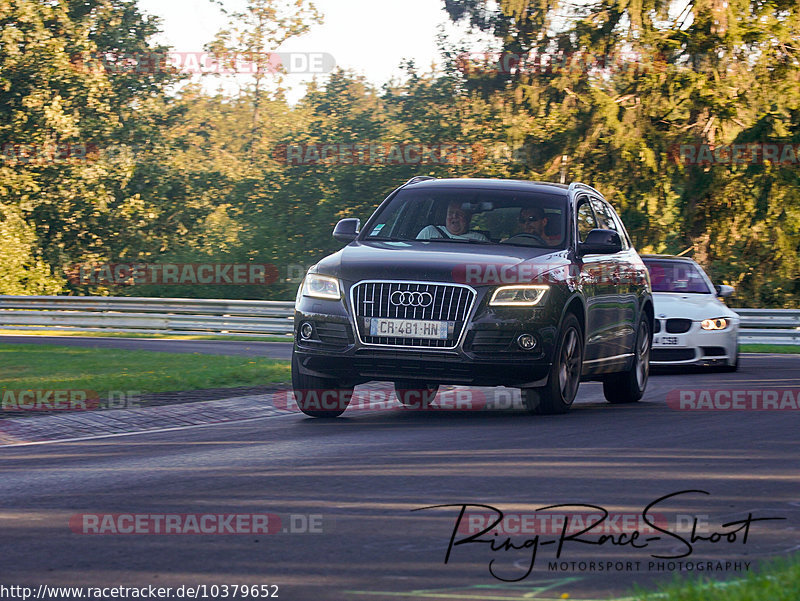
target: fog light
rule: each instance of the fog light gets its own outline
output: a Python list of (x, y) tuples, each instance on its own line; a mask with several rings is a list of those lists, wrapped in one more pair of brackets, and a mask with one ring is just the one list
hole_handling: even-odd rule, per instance
[(304, 322), (300, 327), (300, 334), (302, 339), (307, 340), (311, 338), (313, 334), (313, 326), (308, 322)]
[(517, 343), (519, 347), (523, 350), (528, 351), (532, 350), (536, 347), (537, 343), (535, 337), (529, 334), (521, 334), (517, 339)]

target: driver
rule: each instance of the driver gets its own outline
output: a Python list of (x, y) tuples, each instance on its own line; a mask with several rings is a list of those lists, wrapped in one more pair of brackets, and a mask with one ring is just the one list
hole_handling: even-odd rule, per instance
[(549, 220), (545, 215), (544, 210), (540, 207), (527, 207), (520, 210), (519, 219), (519, 226), (520, 232), (500, 241), (503, 242), (515, 236), (525, 235), (529, 237), (533, 237), (544, 246), (549, 245), (545, 235), (545, 228)]
[(416, 237), (420, 240), (425, 240), (441, 238), (458, 239), (470, 239), (482, 241), (488, 241), (487, 237), (483, 234), (479, 232), (470, 232), (469, 227), (472, 216), (471, 212), (463, 208), (463, 204), (458, 201), (451, 201), (448, 205), (446, 222), (445, 226), (429, 225), (422, 229)]
[(519, 216), (519, 221), (521, 233), (537, 237), (543, 244), (547, 245), (545, 229), (549, 219), (545, 216), (544, 210), (540, 207), (536, 206), (521, 209)]

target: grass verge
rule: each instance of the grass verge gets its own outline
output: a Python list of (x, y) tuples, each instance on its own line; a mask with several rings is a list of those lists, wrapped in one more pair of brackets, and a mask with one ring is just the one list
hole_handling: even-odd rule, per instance
[(639, 601), (796, 601), (800, 598), (800, 556), (796, 555), (787, 558), (783, 558), (762, 564), (757, 572), (750, 572), (742, 578), (726, 581), (714, 581), (703, 576), (688, 581), (678, 581), (662, 587), (656, 592), (645, 592), (638, 589), (632, 599)]
[(287, 381), (291, 378), (289, 362), (259, 357), (252, 357), (167, 353), (160, 352), (30, 345), (0, 345), (0, 389), (91, 390), (101, 393), (116, 391), (163, 392), (243, 386), (254, 386)]
[(800, 345), (778, 345), (756, 344), (743, 344), (739, 346), (740, 352), (755, 353), (770, 353), (793, 354), (800, 354)]

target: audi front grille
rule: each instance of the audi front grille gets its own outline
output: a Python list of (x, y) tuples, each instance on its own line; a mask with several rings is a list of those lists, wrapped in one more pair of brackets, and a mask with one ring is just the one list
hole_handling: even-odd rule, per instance
[[(440, 348), (455, 348), (460, 340), (476, 296), (475, 290), (469, 286), (456, 284), (395, 281), (364, 281), (351, 288), (351, 300), (355, 313), (355, 319), (359, 336), (364, 344), (399, 347)], [(447, 338), (442, 340), (417, 338), (370, 336), (369, 322), (372, 317), (381, 318), (441, 321), (452, 322), (453, 327)]]

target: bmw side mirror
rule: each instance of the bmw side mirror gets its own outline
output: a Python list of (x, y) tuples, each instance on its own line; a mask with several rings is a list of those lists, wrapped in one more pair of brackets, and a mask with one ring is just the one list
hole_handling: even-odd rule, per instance
[(589, 254), (612, 254), (622, 251), (622, 244), (619, 235), (616, 231), (604, 229), (593, 229), (588, 234), (585, 241), (578, 244), (577, 252), (580, 257)]
[(354, 218), (347, 218), (339, 221), (336, 225), (333, 232), (333, 238), (340, 242), (347, 243), (351, 242), (358, 236), (360, 227), (360, 219)]
[(715, 285), (716, 294), (719, 297), (725, 298), (731, 296), (734, 292), (734, 288), (728, 285)]

